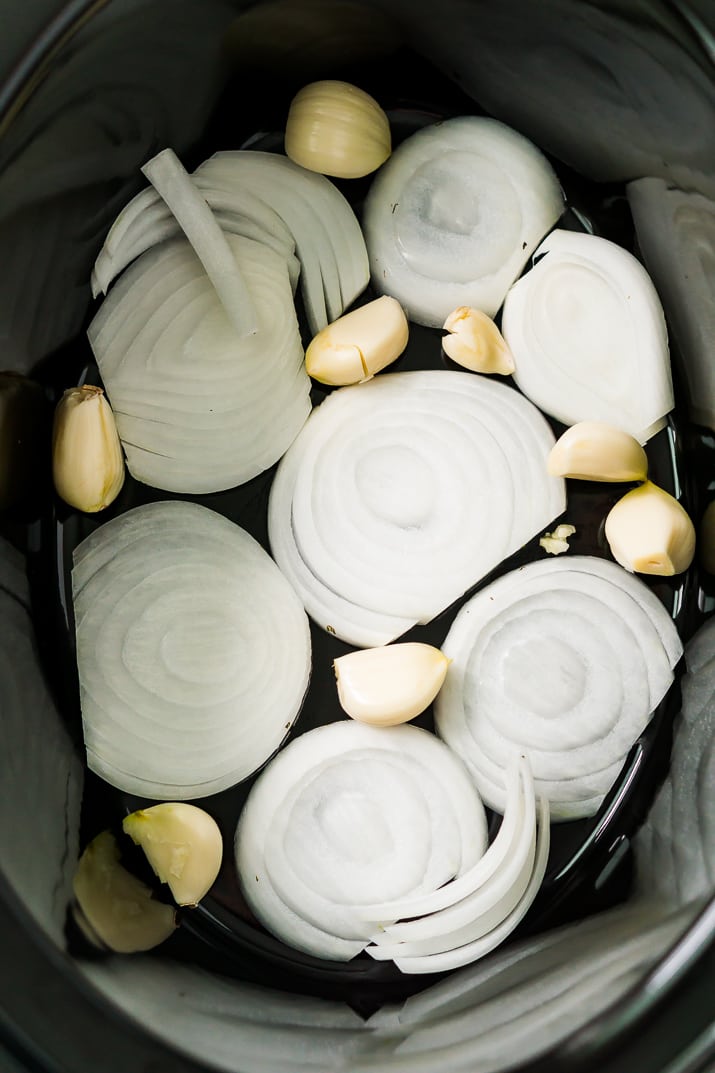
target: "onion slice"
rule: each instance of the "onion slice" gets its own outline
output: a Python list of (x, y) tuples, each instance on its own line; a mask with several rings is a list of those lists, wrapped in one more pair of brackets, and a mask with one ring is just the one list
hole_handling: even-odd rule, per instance
[(359, 918), (355, 903), (374, 903), (378, 898), (411, 896), (434, 889), (472, 867), (484, 852), (487, 838), (485, 811), (461, 761), (430, 733), (410, 725), (376, 729), (353, 721), (343, 721), (310, 731), (291, 743), (270, 763), (250, 792), (236, 831), (236, 862), (245, 897), (254, 914), (273, 934), (301, 950), (330, 960), (348, 960), (366, 946), (373, 926)]
[(285, 259), (261, 243), (229, 234), (225, 239), (242, 265), (258, 318), (259, 333), (239, 339), (197, 257), (185, 241), (177, 238), (142, 255), (115, 284), (87, 331), (111, 404), (130, 470), (135, 479), (169, 491), (201, 494), (240, 485), (273, 465), (294, 439), (310, 412), (310, 382), (304, 367), (303, 352)]
[(401, 144), (375, 177), (366, 201), (363, 222), (373, 282), (379, 292), (396, 297), (414, 322), (440, 328), (451, 311), (460, 306), (474, 307), (492, 317), (539, 242), (560, 218), (565, 206), (558, 179), (543, 154), (522, 135), (492, 118), (468, 116), (454, 118), (422, 129)]
[(464, 759), (485, 802), (500, 811), (504, 804), (503, 773), (515, 752), (526, 754), (532, 764), (537, 794), (549, 799), (553, 819), (570, 819), (594, 814), (617, 776), (629, 751), (673, 681), (673, 669), (682, 651), (674, 623), (643, 583), (622, 585), (626, 572), (611, 562), (575, 556), (568, 559), (538, 561), (511, 572), (480, 591), (459, 611), (442, 648), (452, 661), (434, 709), (437, 733)]
[(255, 312), (250, 294), (233, 250), (226, 240), (207, 203), (195, 186), (172, 150), (165, 149), (143, 165), (142, 171), (169, 207), (205, 269), (227, 315), (240, 336), (255, 334), (256, 329)]
[(514, 379), (524, 394), (546, 413), (568, 425), (585, 420), (603, 421), (621, 428), (643, 444), (662, 427), (674, 403), (665, 319), (658, 295), (643, 266), (628, 252), (611, 242), (594, 235), (555, 230), (536, 249), (534, 267), (511, 288), (503, 306), (502, 330), (515, 362)]
[(324, 628), (358, 647), (376, 646), (395, 639), (416, 623), (428, 622), (565, 509), (564, 481), (546, 474), (546, 458), (555, 440), (543, 417), (521, 395), (506, 386), (465, 373), (444, 370), (384, 374), (368, 383), (336, 390), (316, 409), (281, 462), (269, 500), (269, 536), (274, 557), (301, 597), (309, 614)]
[(83, 727), (89, 767), (111, 784), (127, 792), (162, 800), (184, 800), (215, 793), (239, 782), (261, 766), (282, 741), (299, 713), (310, 673), (310, 640), (307, 619), (291, 588), (263, 549), (243, 529), (212, 511), (189, 502), (170, 501), (137, 507), (100, 527), (76, 549), (73, 588)]

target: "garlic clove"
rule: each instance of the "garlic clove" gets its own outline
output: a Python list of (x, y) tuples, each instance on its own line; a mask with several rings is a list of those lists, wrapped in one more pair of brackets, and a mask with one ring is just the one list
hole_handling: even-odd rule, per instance
[(307, 169), (338, 178), (358, 178), (371, 173), (381, 166), (391, 153), (391, 132), (387, 116), (374, 98), (354, 85), (336, 80), (324, 80), (311, 83), (299, 91), (291, 102), (286, 124), (285, 141), (285, 152), (294, 162)]
[(335, 660), (334, 666), (340, 703), (347, 714), (357, 721), (376, 726), (393, 726), (413, 719), (431, 704), (443, 684), (450, 661), (440, 650), (428, 644), (408, 642), (352, 652)]
[(213, 818), (201, 808), (182, 802), (163, 802), (128, 815), (123, 822), (123, 831), (142, 848), (149, 863), (161, 882), (167, 883), (177, 903), (181, 906), (196, 906), (216, 880), (222, 862), (223, 846), (221, 832)]
[(101, 388), (87, 385), (66, 390), (56, 409), (53, 430), (53, 475), (56, 491), (65, 502), (79, 510), (90, 513), (98, 512), (112, 503), (118, 495), (124, 483), (125, 471), (122, 449), (113, 414)]
[(704, 512), (699, 526), (699, 538), (700, 560), (703, 567), (709, 574), (715, 574), (715, 499), (709, 503)]
[(562, 523), (552, 532), (546, 532), (539, 542), (540, 546), (549, 554), (561, 554), (569, 550), (568, 538), (575, 534), (576, 528), (572, 524)]
[(566, 430), (553, 447), (548, 457), (547, 466), (549, 475), (602, 482), (641, 481), (647, 479), (648, 465), (647, 456), (643, 448), (635, 438), (621, 429), (604, 422), (588, 420), (576, 423)]
[(81, 855), (73, 882), (73, 888), (79, 911), (75, 913), (75, 918), (85, 934), (97, 946), (97, 939), (110, 950), (122, 953), (145, 951), (157, 946), (172, 934), (176, 926), (175, 912), (173, 908), (152, 898), (151, 890), (122, 866), (116, 841), (110, 831), (104, 831), (94, 838)]
[(450, 333), (442, 339), (442, 346), (445, 353), (460, 366), (480, 373), (508, 375), (514, 371), (514, 361), (510, 350), (493, 320), (482, 311), (462, 305), (450, 313), (442, 327)]
[(356, 309), (330, 324), (314, 337), (306, 352), (306, 370), (313, 379), (332, 386), (343, 386), (367, 380), (398, 358), (407, 345), (409, 329), (407, 319), (399, 303), (394, 298), (383, 296)]
[(622, 497), (609, 512), (605, 524), (605, 534), (614, 558), (628, 571), (655, 575), (670, 576), (685, 571), (693, 560), (695, 549), (695, 531), (692, 521), (683, 507), (675, 498), (651, 482), (647, 481)]

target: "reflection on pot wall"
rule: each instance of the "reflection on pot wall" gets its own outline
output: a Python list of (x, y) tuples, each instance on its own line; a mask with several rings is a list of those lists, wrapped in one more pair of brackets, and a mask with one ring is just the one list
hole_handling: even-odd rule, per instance
[(94, 256), (113, 217), (140, 185), (139, 165), (166, 144), (185, 151), (200, 135), (225, 76), (222, 52), (223, 31), (236, 13), (220, 0), (176, 0), (168, 18), (165, 4), (114, 1), (74, 37), (25, 103), (0, 126), (0, 262), (3, 266), (0, 294), (0, 342), (3, 367), (25, 371), (79, 332), (89, 300), (88, 280)]

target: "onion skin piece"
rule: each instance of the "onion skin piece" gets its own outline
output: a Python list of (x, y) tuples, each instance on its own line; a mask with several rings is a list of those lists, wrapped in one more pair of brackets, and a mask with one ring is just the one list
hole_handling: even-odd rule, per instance
[(553, 447), (547, 460), (548, 474), (566, 478), (604, 482), (618, 482), (645, 481), (648, 473), (648, 458), (643, 448), (635, 438), (623, 430), (605, 422), (588, 420), (576, 423), (566, 430)]
[(696, 540), (694, 526), (687, 512), (675, 498), (650, 481), (624, 495), (610, 511), (605, 521), (605, 535), (614, 558), (629, 572), (668, 576), (685, 572), (694, 558)]
[(334, 666), (340, 703), (344, 711), (355, 720), (375, 726), (394, 726), (408, 721), (420, 714), (432, 703), (444, 681), (450, 661), (439, 649), (427, 644), (409, 642), (353, 652), (334, 660)]
[(443, 327), (449, 334), (442, 339), (442, 347), (446, 355), (461, 366), (479, 373), (509, 375), (514, 371), (514, 361), (510, 350), (493, 320), (480, 310), (466, 306), (462, 306), (455, 309), (445, 320)]
[(151, 890), (120, 864), (120, 855), (115, 839), (109, 831), (103, 831), (92, 840), (81, 855), (73, 882), (73, 890), (80, 909), (91, 930), (107, 948), (115, 952), (130, 953), (149, 950), (160, 944), (172, 934), (176, 926), (175, 912), (171, 907), (153, 899)]
[(349, 83), (333, 80), (325, 80), (312, 83), (302, 88), (292, 100), (287, 118), (285, 136), (285, 153), (292, 161), (308, 170), (343, 179), (359, 178), (374, 172), (391, 155), (391, 132), (387, 116), (374, 98), (361, 89)]
[(319, 332), (310, 343), (306, 352), (306, 370), (313, 379), (330, 386), (346, 386), (368, 380), (399, 357), (407, 345), (409, 332), (407, 319), (398, 301), (388, 296), (383, 296), (346, 314)]
[(213, 885), (221, 866), (223, 849), (221, 832), (213, 818), (201, 808), (182, 802), (164, 802), (130, 814), (123, 821), (123, 830), (143, 851), (158, 878), (168, 885), (175, 900), (182, 907), (195, 907)]

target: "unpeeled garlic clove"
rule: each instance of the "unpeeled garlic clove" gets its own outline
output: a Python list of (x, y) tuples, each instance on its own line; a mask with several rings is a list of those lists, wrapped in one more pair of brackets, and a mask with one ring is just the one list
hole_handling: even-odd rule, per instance
[(450, 661), (440, 650), (428, 644), (408, 642), (352, 652), (335, 660), (334, 666), (340, 703), (347, 714), (357, 721), (377, 726), (392, 726), (411, 720), (425, 710), (433, 701), (443, 684)]
[(647, 481), (622, 497), (609, 512), (605, 524), (605, 534), (614, 557), (627, 571), (648, 574), (670, 576), (685, 571), (693, 560), (695, 549), (695, 531), (692, 521), (683, 507), (675, 498), (651, 482)]
[(391, 132), (386, 113), (370, 95), (352, 84), (335, 80), (321, 80), (303, 87), (292, 100), (287, 118), (285, 136), (285, 152), (290, 159), (305, 168), (329, 176), (348, 179), (362, 177), (376, 170), (391, 154)]
[(539, 542), (540, 546), (549, 554), (561, 554), (569, 550), (568, 538), (575, 534), (576, 528), (572, 524), (566, 523), (562, 523), (552, 532), (546, 532)]
[(181, 906), (196, 906), (213, 884), (221, 867), (223, 848), (221, 832), (213, 818), (203, 810), (187, 803), (163, 802), (128, 815), (123, 822), (123, 831), (142, 848), (149, 863), (161, 882), (167, 883), (177, 903)]
[(576, 423), (565, 431), (551, 450), (547, 460), (548, 473), (554, 476), (603, 482), (643, 481), (647, 478), (648, 466), (647, 456), (643, 448), (635, 438), (621, 429), (604, 422), (588, 420)]
[(442, 338), (443, 351), (457, 364), (473, 371), (489, 374), (508, 375), (514, 371), (514, 361), (510, 350), (493, 320), (481, 311), (467, 306), (461, 306), (450, 313), (442, 327), (451, 334)]
[(113, 414), (101, 388), (87, 385), (67, 390), (56, 407), (53, 430), (53, 475), (56, 491), (65, 502), (79, 510), (90, 513), (98, 512), (111, 504), (119, 494), (125, 480), (125, 469), (122, 449)]
[(383, 296), (368, 303), (343, 316), (320, 331), (309, 344), (306, 353), (306, 370), (313, 379), (332, 386), (344, 386), (365, 381), (397, 359), (406, 347), (408, 339), (408, 322), (400, 304), (393, 297)]
[(715, 499), (709, 503), (704, 512), (700, 523), (699, 538), (700, 560), (704, 569), (711, 574), (715, 574)]
[(79, 910), (75, 917), (86, 936), (97, 945), (97, 939), (108, 949), (122, 954), (149, 950), (158, 945), (172, 934), (176, 926), (175, 912), (172, 907), (153, 899), (151, 890), (122, 866), (116, 841), (110, 831), (104, 831), (94, 838), (81, 855), (73, 882), (74, 893)]

